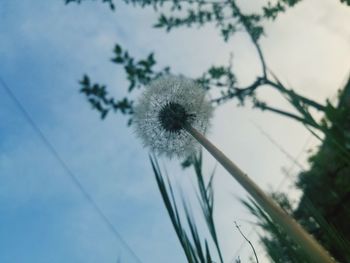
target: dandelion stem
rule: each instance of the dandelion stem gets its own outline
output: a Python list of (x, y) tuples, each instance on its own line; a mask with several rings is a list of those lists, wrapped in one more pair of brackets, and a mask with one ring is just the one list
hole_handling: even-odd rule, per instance
[(290, 216), (280, 208), (271, 197), (265, 194), (263, 190), (253, 181), (236, 165), (203, 135), (189, 124), (187, 123), (182, 127), (190, 134), (223, 166), (240, 184), (255, 200), (280, 227), (302, 248), (304, 252), (309, 258), (310, 262), (319, 263), (333, 263), (335, 262), (327, 251), (308, 233)]

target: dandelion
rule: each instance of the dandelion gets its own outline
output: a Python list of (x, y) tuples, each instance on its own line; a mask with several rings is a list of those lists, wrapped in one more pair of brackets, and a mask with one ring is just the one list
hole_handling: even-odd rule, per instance
[(136, 132), (142, 139), (145, 145), (161, 155), (163, 154), (169, 157), (177, 156), (180, 157), (186, 157), (196, 152), (199, 147), (198, 143), (183, 127), (185, 123), (189, 124), (204, 134), (209, 125), (209, 121), (212, 115), (212, 107), (210, 103), (206, 98), (205, 90), (192, 80), (182, 77), (166, 76), (153, 81), (147, 88), (135, 108), (135, 116)]
[(311, 262), (320, 263), (330, 263), (335, 262), (330, 256), (327, 251), (292, 218), (287, 214), (254, 182), (235, 164), (223, 153), (203, 135), (209, 123), (210, 118), (212, 115), (212, 108), (206, 99), (204, 90), (199, 87), (194, 81), (182, 77), (169, 76), (159, 78), (150, 84), (144, 93), (135, 109), (135, 113), (136, 131), (143, 140), (144, 144), (160, 154), (165, 154), (170, 157), (176, 155), (180, 157), (194, 152), (198, 147), (198, 142), (228, 171), (280, 227), (303, 249), (306, 255), (308, 255)]

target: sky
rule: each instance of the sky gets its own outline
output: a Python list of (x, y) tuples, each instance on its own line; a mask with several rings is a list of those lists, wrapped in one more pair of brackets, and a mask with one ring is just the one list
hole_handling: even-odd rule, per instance
[[(89, 195), (108, 218), (128, 246), (110, 230), (46, 146), (17, 106), (1, 86), (0, 95), (0, 262), (86, 262), (139, 262), (135, 255), (143, 262), (186, 262), (159, 194), (148, 158), (148, 152), (130, 128), (126, 127), (126, 119), (118, 115), (112, 115), (102, 122), (79, 92), (78, 81), (85, 72), (95, 80), (108, 85), (110, 93), (117, 97), (125, 96), (127, 84), (123, 71), (110, 62), (114, 45), (118, 41), (139, 59), (154, 51), (161, 66), (170, 65), (175, 73), (182, 73), (194, 78), (212, 65), (226, 64), (233, 51), (233, 66), (242, 86), (254, 80), (260, 69), (255, 51), (244, 34), (239, 34), (227, 43), (223, 42), (214, 28), (194, 29), (180, 29), (168, 34), (161, 30), (152, 28), (157, 16), (151, 9), (139, 9), (118, 2), (116, 12), (111, 12), (106, 5), (93, 1), (78, 5), (64, 5), (62, 1), (1, 0), (0, 5), (0, 75)], [(349, 73), (350, 44), (350, 9), (334, 0), (305, 0), (272, 23), (266, 23), (266, 36), (261, 41), (268, 65), (281, 79), (296, 91), (324, 103), (328, 97), (334, 102), (337, 91), (344, 84)], [(216, 109), (208, 137), (265, 190), (275, 189), (285, 177), (282, 169), (286, 169), (294, 176), (300, 169), (256, 128), (256, 123), (285, 150), (307, 168), (308, 149), (316, 149), (318, 143), (303, 126), (293, 121), (247, 107), (238, 107), (234, 101)], [(247, 245), (237, 253), (243, 241), (234, 227), (233, 221), (237, 221), (245, 233), (250, 233), (254, 219), (236, 198), (247, 196), (244, 190), (218, 165), (214, 180), (216, 207), (215, 214), (220, 242), (227, 263), (239, 255), (245, 263), (251, 253)], [(182, 171), (175, 160), (160, 159), (162, 166), (174, 180), (185, 189), (189, 199), (194, 202), (192, 190), (194, 175), (192, 171)], [(277, 94), (267, 88), (258, 94), (278, 107), (290, 107)], [(204, 152), (204, 171), (209, 175), (217, 163)], [(291, 198), (296, 200), (298, 193), (292, 187), (292, 182), (288, 178), (280, 189), (290, 191)], [(262, 262), (268, 262), (258, 242), (256, 233), (249, 236), (256, 246)], [(246, 11), (256, 8), (257, 1), (238, 1)]]

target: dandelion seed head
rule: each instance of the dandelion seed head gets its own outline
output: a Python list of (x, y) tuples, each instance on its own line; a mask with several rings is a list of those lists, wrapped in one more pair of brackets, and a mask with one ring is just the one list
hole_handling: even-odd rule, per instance
[(175, 76), (163, 76), (151, 82), (145, 90), (134, 109), (134, 115), (135, 131), (142, 140), (144, 145), (160, 155), (165, 155), (171, 158), (172, 156), (182, 157), (186, 157), (196, 152), (200, 145), (183, 128), (184, 123), (188, 123), (198, 130), (204, 133), (208, 127), (210, 119), (212, 115), (213, 109), (210, 103), (206, 98), (205, 90), (192, 80), (183, 77)]

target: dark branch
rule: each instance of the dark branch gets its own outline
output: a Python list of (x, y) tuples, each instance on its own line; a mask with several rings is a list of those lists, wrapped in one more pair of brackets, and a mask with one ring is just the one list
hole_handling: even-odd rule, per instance
[(254, 82), (250, 85), (244, 88), (237, 88), (237, 87), (229, 89), (226, 94), (218, 98), (211, 100), (212, 103), (216, 104), (220, 104), (227, 101), (228, 100), (233, 98), (236, 97), (242, 102), (243, 102), (246, 96), (252, 95), (257, 88), (265, 84), (265, 79), (260, 77), (258, 77), (255, 82)]
[(308, 125), (318, 129), (320, 129), (319, 125), (318, 125), (315, 123), (309, 121), (301, 117), (289, 112), (272, 107), (269, 106), (264, 103), (259, 103), (255, 105), (256, 107), (261, 109), (262, 110), (266, 110), (282, 115), (286, 117), (291, 118), (300, 122), (306, 125)]
[(285, 94), (287, 94), (291, 97), (294, 97), (298, 99), (303, 103), (316, 109), (324, 112), (326, 109), (326, 107), (313, 100), (310, 99), (296, 93), (292, 90), (288, 89), (279, 81), (276, 83), (268, 79), (266, 79), (266, 84), (267, 84), (275, 88), (281, 92)]
[(247, 242), (248, 242), (252, 249), (257, 263), (259, 263), (259, 261), (254, 247), (250, 240), (245, 236), (238, 225), (236, 221), (235, 222), (234, 221), (235, 225), (239, 232)]
[[(250, 18), (246, 15), (243, 14), (240, 9), (236, 4), (235, 1), (231, 0), (230, 3), (232, 8), (235, 12), (246, 31), (249, 35), (258, 53), (260, 60), (262, 68), (263, 76), (263, 78), (266, 78), (267, 74), (267, 69), (265, 59), (260, 46), (258, 42), (258, 40), (261, 34), (263, 34), (263, 30), (262, 27), (255, 25), (252, 23), (253, 19), (252, 15)], [(256, 17), (256, 20), (259, 21), (261, 17)]]

